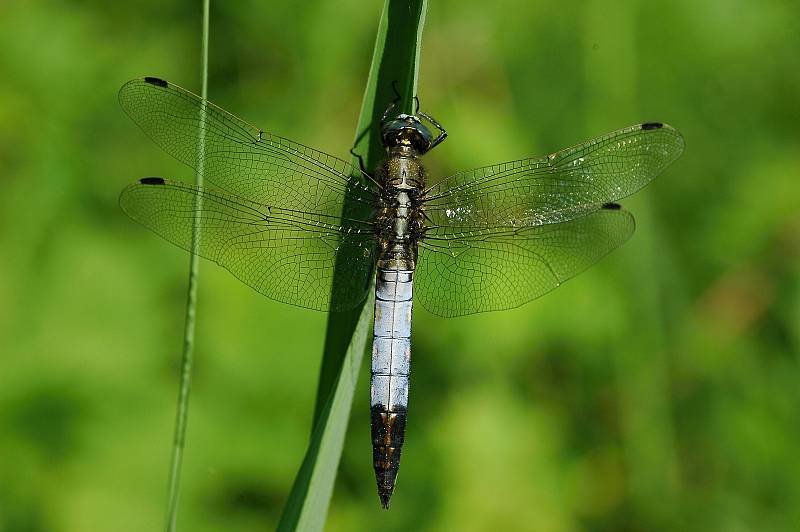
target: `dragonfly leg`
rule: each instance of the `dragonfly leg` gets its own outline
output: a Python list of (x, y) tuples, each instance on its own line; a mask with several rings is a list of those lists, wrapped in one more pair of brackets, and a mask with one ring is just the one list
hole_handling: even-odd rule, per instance
[(437, 128), (440, 132), (438, 137), (432, 141), (431, 145), (428, 150), (432, 149), (442, 142), (447, 137), (447, 133), (445, 129), (432, 117), (424, 112), (417, 110), (417, 114), (422, 117), (426, 119)]
[(350, 153), (350, 154), (358, 159), (360, 167), (360, 170), (365, 174), (371, 177), (372, 177), (372, 175), (365, 166), (363, 158), (361, 155), (355, 152), (355, 148), (351, 148)]
[(395, 96), (394, 100), (388, 105), (381, 118), (381, 128), (387, 122), (390, 113), (401, 100), (401, 96), (397, 88), (397, 80), (394, 80), (391, 85)]

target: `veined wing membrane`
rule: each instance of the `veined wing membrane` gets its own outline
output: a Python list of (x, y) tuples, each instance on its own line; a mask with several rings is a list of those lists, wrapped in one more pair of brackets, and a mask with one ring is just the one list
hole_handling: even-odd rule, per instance
[(635, 225), (632, 215), (614, 203), (588, 214), (562, 223), (519, 227), (502, 227), (457, 234), (428, 232), (421, 246), (415, 281), (415, 297), (429, 312), (447, 317), (514, 308), (543, 295), (579, 273), (625, 242), (633, 233)]
[[(327, 216), (289, 209), (274, 207), (240, 198), (217, 189), (203, 188), (160, 178), (145, 178), (125, 188), (120, 197), (120, 205), (129, 216), (181, 248), (193, 251), (192, 231), (196, 220), (199, 229), (196, 253), (223, 266), (245, 283), (267, 296), (278, 301), (317, 310), (341, 310), (355, 306), (366, 296), (376, 248), (372, 222), (349, 220), (347, 226), (333, 224)], [(348, 272), (347, 281), (331, 286), (337, 256), (347, 258)], [(330, 308), (332, 301), (337, 307)]]
[[(262, 203), (331, 217), (330, 224), (341, 217), (345, 194), (349, 205), (353, 205), (366, 216), (375, 204), (367, 176), (347, 162), (305, 146), (262, 131), (213, 104), (176, 85), (160, 79), (147, 77), (130, 81), (119, 90), (119, 102), (123, 109), (139, 127), (170, 155), (203, 173), (207, 181), (235, 195)], [(202, 141), (203, 150), (198, 149)]]
[(568, 221), (632, 194), (647, 184), (683, 152), (684, 142), (681, 134), (669, 125), (658, 123), (631, 126), (544, 157), (527, 159), (479, 168), (451, 176), (433, 187), (428, 193), (424, 207), (432, 225), (440, 236), (503, 226), (535, 226)]

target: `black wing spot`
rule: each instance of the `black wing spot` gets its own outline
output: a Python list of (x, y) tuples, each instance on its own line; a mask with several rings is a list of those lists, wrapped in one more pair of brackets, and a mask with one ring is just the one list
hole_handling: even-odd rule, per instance
[(146, 177), (140, 179), (140, 183), (146, 185), (163, 185), (165, 184), (165, 180), (163, 178), (159, 177)]
[(640, 128), (643, 130), (649, 130), (658, 129), (662, 128), (664, 124), (659, 122), (651, 122), (647, 123), (643, 123)]
[(147, 83), (157, 86), (165, 88), (168, 86), (168, 82), (162, 79), (155, 77), (145, 77), (144, 80)]
[(607, 203), (602, 206), (603, 209), (610, 210), (619, 210), (621, 209), (621, 205), (616, 203)]

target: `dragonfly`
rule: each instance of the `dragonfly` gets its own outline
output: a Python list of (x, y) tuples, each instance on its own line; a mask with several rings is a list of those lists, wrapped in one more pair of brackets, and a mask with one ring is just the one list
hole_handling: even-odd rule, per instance
[(343, 311), (363, 304), (374, 282), (375, 297), (370, 402), (373, 463), (380, 503), (387, 509), (394, 490), (405, 435), (410, 377), (412, 307), (415, 301), (435, 315), (450, 317), (516, 308), (551, 291), (627, 241), (635, 230), (634, 217), (617, 202), (644, 187), (682, 154), (685, 141), (676, 129), (658, 121), (629, 126), (543, 157), (526, 158), (456, 173), (429, 186), (421, 157), (443, 141), (448, 133), (435, 119), (417, 109), (414, 114), (396, 113), (390, 104), (378, 125), (386, 157), (373, 171), (260, 129), (177, 85), (152, 76), (126, 82), (118, 94), (123, 111), (163, 150), (203, 175), (207, 187), (159, 177), (145, 177), (123, 189), (119, 205), (127, 215), (175, 245), (221, 265), (246, 284), (273, 300), (320, 311)]

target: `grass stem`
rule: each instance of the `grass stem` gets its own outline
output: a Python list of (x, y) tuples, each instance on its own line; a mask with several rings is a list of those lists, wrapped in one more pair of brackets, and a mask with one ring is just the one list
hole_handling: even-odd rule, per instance
[[(189, 395), (191, 387), (193, 362), (196, 317), (197, 291), (199, 276), (199, 257), (196, 252), (199, 241), (199, 216), (195, 216), (192, 235), (192, 253), (190, 259), (187, 298), (181, 363), (180, 380), (169, 480), (166, 528), (167, 532), (175, 532), (177, 524), (177, 512), (180, 489), (180, 481), (187, 424)], [(210, 0), (202, 0), (201, 75), (201, 95), (204, 102), (207, 98), (209, 25)], [(199, 187), (203, 185), (203, 157), (198, 157), (199, 163), (195, 176), (195, 184)], [(198, 150), (202, 153), (206, 147), (202, 128), (198, 140)], [(201, 122), (205, 117), (205, 107), (201, 111)], [(198, 204), (194, 212), (201, 212)], [(196, 201), (200, 201), (199, 195)]]

